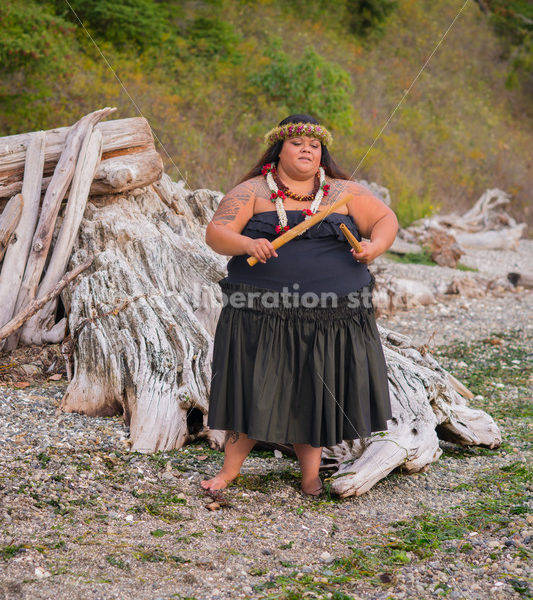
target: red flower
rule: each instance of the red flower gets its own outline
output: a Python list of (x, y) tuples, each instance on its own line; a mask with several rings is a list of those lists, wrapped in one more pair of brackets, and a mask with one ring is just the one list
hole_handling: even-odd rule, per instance
[(287, 225), (283, 228), (286, 230), (289, 230), (290, 229), (289, 225)]
[(323, 188), (324, 192), (328, 192), (330, 188), (330, 185), (328, 184), (324, 184)]
[(273, 200), (273, 201), (277, 198), (277, 194), (274, 192), (272, 192), (271, 196), (271, 200)]
[(277, 233), (281, 233), (282, 227), (281, 229), (281, 225), (277, 225), (276, 227), (276, 231)]
[(277, 194), (279, 198), (285, 199), (285, 195), (282, 190), (278, 190)]

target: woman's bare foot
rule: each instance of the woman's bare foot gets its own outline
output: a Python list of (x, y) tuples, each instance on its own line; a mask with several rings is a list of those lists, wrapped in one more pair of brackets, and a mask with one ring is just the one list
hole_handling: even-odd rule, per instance
[(210, 479), (201, 481), (201, 486), (205, 489), (212, 490), (212, 491), (225, 489), (235, 478), (236, 476), (231, 477), (231, 476), (226, 474), (221, 471), (214, 477)]
[(317, 496), (323, 491), (322, 483), (320, 477), (317, 477), (307, 482), (302, 481), (301, 489), (303, 493), (308, 495)]

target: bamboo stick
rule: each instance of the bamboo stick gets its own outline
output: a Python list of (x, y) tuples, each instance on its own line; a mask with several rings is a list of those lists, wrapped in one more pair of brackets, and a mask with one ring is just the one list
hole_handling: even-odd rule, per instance
[(356, 251), (358, 253), (362, 252), (363, 249), (359, 242), (355, 237), (349, 230), (345, 224), (341, 222), (340, 227), (340, 228), (350, 244)]

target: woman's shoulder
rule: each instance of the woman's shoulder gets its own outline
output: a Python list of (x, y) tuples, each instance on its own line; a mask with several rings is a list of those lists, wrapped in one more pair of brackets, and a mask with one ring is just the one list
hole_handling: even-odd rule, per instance
[(225, 194), (227, 197), (236, 196), (242, 197), (244, 194), (250, 197), (263, 196), (267, 187), (263, 177), (261, 176), (256, 176), (239, 183), (231, 189)]

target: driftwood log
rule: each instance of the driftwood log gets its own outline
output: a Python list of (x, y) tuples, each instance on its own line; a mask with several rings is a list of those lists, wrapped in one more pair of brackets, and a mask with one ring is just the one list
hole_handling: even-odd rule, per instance
[[(147, 185), (161, 178), (163, 166), (161, 157), (155, 149), (153, 136), (148, 122), (141, 117), (100, 122), (94, 128), (102, 134), (102, 160), (91, 184), (90, 195), (122, 192)], [(25, 165), (26, 151), (34, 133), (25, 133), (0, 138), (0, 198), (9, 198), (21, 191)], [(59, 159), (64, 149), (71, 127), (63, 127), (46, 131), (46, 142), (44, 153), (42, 188), (43, 193), (47, 189)]]
[[(150, 127), (145, 119), (127, 119), (98, 123), (116, 109), (106, 108), (86, 115), (71, 127), (0, 138), (0, 262), (6, 250), (0, 274), (0, 325), (26, 322), (27, 306), (34, 307), (36, 298), (47, 297), (64, 275), (84, 212), (88, 196), (134, 189), (159, 181), (162, 174), (162, 159), (155, 149)], [(0, 341), (0, 347), (11, 351), (18, 343), (33, 344), (62, 341), (65, 335), (66, 318), (56, 323), (57, 297), (52, 295), (52, 300), (34, 311), (24, 327), (16, 329), (7, 341)], [(8, 201), (3, 196), (21, 188), (22, 192)], [(68, 203), (63, 203), (64, 195), (68, 195)]]
[[(64, 302), (69, 307), (74, 373), (60, 408), (92, 415), (123, 414), (130, 427), (131, 450), (146, 452), (178, 448), (195, 439), (206, 439), (212, 448), (223, 449), (224, 433), (206, 428), (211, 371), (212, 341), (221, 305), (221, 294), (216, 282), (225, 275), (226, 260), (205, 245), (204, 231), (222, 195), (203, 190), (188, 192), (165, 176), (158, 183), (126, 196), (90, 198), (70, 266), (81, 263), (88, 255), (96, 256), (92, 267), (79, 277), (77, 286), (63, 292)], [(465, 400), (472, 395), (423, 349), (415, 349), (408, 339), (380, 327), (388, 368), (394, 414), (387, 433), (324, 449), (322, 468), (337, 469), (332, 478), (332, 491), (342, 496), (362, 494), (392, 470), (402, 465), (409, 472), (425, 469), (440, 456), (439, 437), (459, 443), (495, 447), (502, 441), (499, 430), (488, 414), (468, 408)], [(288, 451), (277, 444), (262, 444)]]

